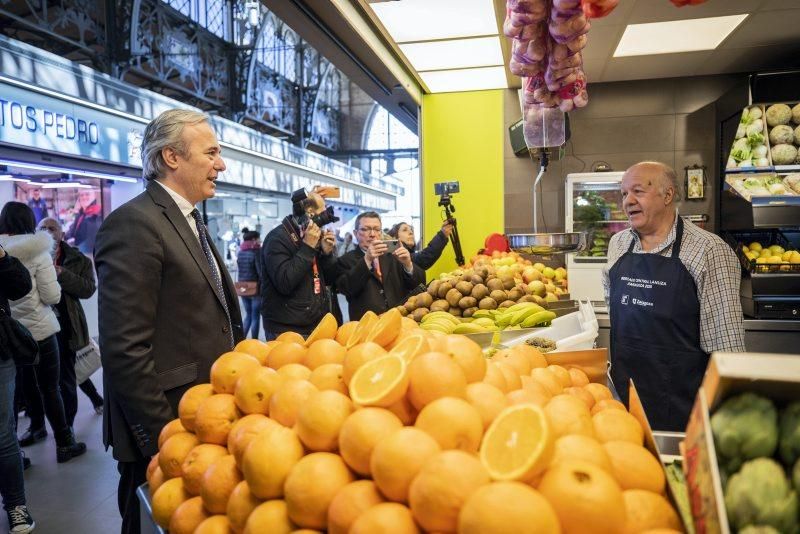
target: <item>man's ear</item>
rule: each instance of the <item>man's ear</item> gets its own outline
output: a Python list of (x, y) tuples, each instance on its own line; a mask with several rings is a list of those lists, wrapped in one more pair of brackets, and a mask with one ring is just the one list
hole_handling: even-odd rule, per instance
[(174, 148), (170, 147), (164, 147), (161, 152), (162, 157), (165, 163), (170, 169), (175, 170), (178, 166), (178, 153)]

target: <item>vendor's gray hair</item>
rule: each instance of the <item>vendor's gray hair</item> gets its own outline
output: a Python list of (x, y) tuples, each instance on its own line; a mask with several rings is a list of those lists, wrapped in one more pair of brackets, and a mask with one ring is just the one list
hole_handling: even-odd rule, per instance
[(187, 148), (182, 134), (185, 126), (209, 121), (209, 117), (205, 114), (197, 111), (180, 109), (172, 109), (162, 113), (148, 124), (144, 132), (141, 151), (143, 167), (143, 177), (148, 180), (153, 180), (164, 175), (167, 169), (165, 162), (162, 155), (162, 150), (166, 148), (173, 148), (179, 155), (187, 156)]
[(664, 163), (656, 161), (641, 161), (634, 166), (645, 165), (659, 166), (662, 169), (661, 182), (659, 186), (659, 190), (662, 195), (665, 195), (668, 188), (672, 187), (674, 193), (673, 196), (673, 204), (679, 203), (681, 199), (681, 192), (676, 171), (670, 166)]

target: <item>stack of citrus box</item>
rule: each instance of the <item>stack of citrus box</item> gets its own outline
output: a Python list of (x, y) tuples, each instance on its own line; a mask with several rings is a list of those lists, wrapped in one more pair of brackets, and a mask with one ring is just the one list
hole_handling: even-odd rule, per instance
[(552, 365), (533, 347), (522, 345), (498, 352), (488, 361), (477, 344), (466, 337), (421, 330), (414, 321), (391, 309), (380, 317), (368, 312), (360, 321), (339, 326), (327, 315), (307, 339), (290, 332), (267, 344), (248, 339), (218, 358), (211, 371), (211, 382), (190, 388), (180, 402), (179, 417), (165, 426), (159, 438), (159, 451), (147, 469), (154, 521), (174, 534), (290, 532), (374, 533), (452, 532), (469, 533), (621, 533), (682, 531), (682, 524), (665, 494), (665, 474), (657, 457), (644, 447), (644, 426), (619, 403), (604, 384), (592, 383), (580, 369)]

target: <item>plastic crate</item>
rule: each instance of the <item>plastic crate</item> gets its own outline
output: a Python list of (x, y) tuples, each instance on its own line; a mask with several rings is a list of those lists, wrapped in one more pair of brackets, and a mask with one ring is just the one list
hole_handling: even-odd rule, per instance
[(760, 264), (746, 257), (742, 248), (744, 244), (751, 243), (755, 241), (764, 244), (777, 244), (786, 249), (790, 246), (789, 242), (781, 232), (776, 230), (760, 231), (732, 232), (726, 235), (726, 240), (736, 253), (743, 268), (749, 273), (768, 274), (800, 273), (800, 264)]
[(533, 330), (529, 333), (503, 343), (507, 346), (512, 346), (524, 343), (529, 339), (535, 337), (542, 337), (556, 341), (556, 349), (552, 352), (587, 349), (593, 348), (599, 331), (599, 326), (592, 306), (589, 300), (579, 302), (578, 311), (554, 319), (549, 327)]

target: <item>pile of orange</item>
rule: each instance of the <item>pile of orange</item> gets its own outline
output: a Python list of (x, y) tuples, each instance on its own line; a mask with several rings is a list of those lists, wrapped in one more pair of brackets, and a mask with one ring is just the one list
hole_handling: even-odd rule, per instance
[(665, 478), (657, 459), (643, 446), (642, 426), (603, 385), (591, 383), (582, 371), (550, 365), (537, 349), (523, 345), (498, 352), (488, 361), (477, 344), (466, 337), (422, 330), (394, 309), (379, 316), (372, 314), (341, 326), (328, 314), (307, 339), (289, 332), (268, 343), (247, 339), (219, 358), (211, 369), (210, 383), (189, 388), (179, 404), (179, 417), (165, 426), (159, 438), (159, 450), (147, 472), (155, 521), (172, 534), (291, 532), (370, 533), (453, 532), (491, 534), (497, 532), (612, 532), (681, 531), (681, 523), (664, 494)]

